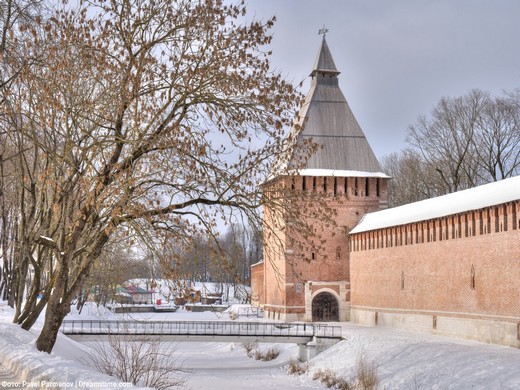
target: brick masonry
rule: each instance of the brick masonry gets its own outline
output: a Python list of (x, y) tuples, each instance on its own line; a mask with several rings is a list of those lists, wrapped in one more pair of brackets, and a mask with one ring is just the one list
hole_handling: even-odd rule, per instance
[[(321, 235), (326, 238), (326, 243), (317, 251), (301, 247), (296, 244), (302, 240), (284, 216), (273, 206), (264, 208), (264, 262), (252, 266), (252, 303), (263, 307), (267, 317), (274, 319), (312, 321), (312, 299), (321, 292), (328, 292), (338, 300), (341, 320), (348, 320), (350, 301), (350, 277), (348, 231), (354, 227), (366, 212), (376, 211), (387, 206), (387, 179), (358, 177), (324, 177), (298, 176), (296, 177), (281, 177), (268, 184), (271, 188), (265, 188), (266, 193), (277, 187), (300, 193), (316, 194), (319, 202), (336, 211), (335, 226), (324, 225), (317, 219), (309, 221), (311, 225), (317, 226)], [(295, 206), (299, 209), (308, 209), (313, 206), (302, 200)]]
[(396, 326), (520, 347), (520, 223), (517, 212), (520, 208), (520, 200), (510, 203), (431, 220), (355, 234), (350, 236), (351, 302), (351, 316), (354, 321), (363, 323)]
[(308, 253), (290, 244), (297, 239), (283, 213), (266, 207), (264, 218), (266, 230), (272, 232), (265, 237), (264, 256), (265, 261), (252, 267), (252, 302), (263, 307), (268, 318), (290, 321), (300, 320), (313, 321), (312, 302), (320, 292), (328, 292), (338, 301), (341, 321), (351, 320), (359, 323), (400, 327), (512, 346), (520, 347), (520, 200), (434, 219), (353, 234), (348, 234), (365, 213), (386, 207), (386, 181), (381, 181), (377, 186), (375, 178), (369, 178), (368, 195), (365, 194), (366, 178), (346, 178), (336, 178), (335, 184), (331, 185), (333, 178), (313, 177), (297, 177), (293, 178), (285, 177), (270, 183), (294, 191), (315, 191), (320, 201), (337, 211), (335, 227), (321, 227), (320, 231), (327, 240), (321, 253)]

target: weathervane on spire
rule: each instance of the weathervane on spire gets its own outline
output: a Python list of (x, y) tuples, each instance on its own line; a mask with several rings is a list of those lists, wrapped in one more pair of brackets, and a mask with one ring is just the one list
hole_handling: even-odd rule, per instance
[(323, 27), (324, 28), (319, 29), (318, 34), (319, 35), (323, 35), (323, 40), (325, 40), (325, 37), (329, 30), (329, 29), (326, 28), (324, 24)]

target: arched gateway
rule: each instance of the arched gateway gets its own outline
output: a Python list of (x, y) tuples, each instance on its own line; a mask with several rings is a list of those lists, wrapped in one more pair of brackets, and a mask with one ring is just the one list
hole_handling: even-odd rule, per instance
[(337, 299), (331, 293), (325, 292), (321, 292), (315, 296), (312, 302), (312, 322), (318, 322), (339, 321), (339, 305)]

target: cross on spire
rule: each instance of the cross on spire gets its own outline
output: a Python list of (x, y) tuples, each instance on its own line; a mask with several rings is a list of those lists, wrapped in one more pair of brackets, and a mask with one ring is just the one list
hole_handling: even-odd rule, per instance
[(323, 35), (323, 40), (325, 40), (325, 37), (326, 35), (329, 31), (330, 30), (326, 28), (324, 24), (323, 27), (324, 28), (319, 29), (318, 34), (319, 35)]

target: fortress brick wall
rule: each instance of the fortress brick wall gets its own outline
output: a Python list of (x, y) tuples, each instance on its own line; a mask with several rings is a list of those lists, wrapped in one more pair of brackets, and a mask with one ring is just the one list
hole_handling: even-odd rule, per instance
[(351, 299), (351, 320), (366, 324), (395, 326), (481, 341), (520, 347), (520, 200), (434, 219), (358, 233), (350, 235)]

